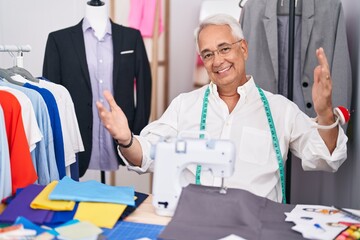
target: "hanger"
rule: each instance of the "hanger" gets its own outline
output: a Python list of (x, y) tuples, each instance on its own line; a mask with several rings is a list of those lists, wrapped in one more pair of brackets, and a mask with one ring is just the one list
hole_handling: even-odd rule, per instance
[(239, 5), (240, 8), (243, 8), (245, 5), (247, 1), (248, 0), (240, 0)]
[[(289, 1), (291, 0), (278, 0), (277, 3), (277, 15), (280, 16), (288, 16), (289, 14)], [(301, 16), (302, 14), (302, 7), (303, 1), (301, 0), (295, 0), (295, 15), (297, 16)]]
[(38, 83), (39, 83), (39, 79), (38, 79), (34, 77), (33, 77), (31, 73), (25, 69), (17, 66), (16, 66), (6, 69), (15, 74), (19, 74), (20, 75), (26, 79), (33, 82)]
[(99, 0), (91, 0), (87, 2), (88, 5), (93, 6), (101, 6), (105, 5), (105, 3)]
[(21, 86), (24, 84), (22, 83), (17, 81), (11, 78), (15, 75), (15, 74), (11, 72), (6, 69), (4, 69), (0, 68), (0, 77), (4, 79), (6, 81), (10, 83), (15, 84)]

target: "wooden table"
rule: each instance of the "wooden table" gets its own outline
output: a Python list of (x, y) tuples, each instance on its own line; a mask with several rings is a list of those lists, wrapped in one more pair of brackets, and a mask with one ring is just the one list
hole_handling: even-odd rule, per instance
[(126, 221), (140, 223), (154, 224), (161, 225), (166, 225), (170, 222), (171, 218), (171, 217), (160, 216), (155, 213), (155, 210), (152, 204), (152, 195), (149, 195), (141, 205), (132, 213), (127, 217), (123, 220)]

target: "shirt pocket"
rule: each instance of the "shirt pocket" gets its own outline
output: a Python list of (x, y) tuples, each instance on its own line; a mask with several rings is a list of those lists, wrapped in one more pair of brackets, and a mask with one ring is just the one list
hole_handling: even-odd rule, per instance
[(261, 165), (265, 165), (268, 161), (271, 153), (272, 142), (270, 133), (267, 131), (256, 129), (257, 128), (244, 127), (240, 143), (239, 150), (239, 159), (242, 161), (253, 164)]

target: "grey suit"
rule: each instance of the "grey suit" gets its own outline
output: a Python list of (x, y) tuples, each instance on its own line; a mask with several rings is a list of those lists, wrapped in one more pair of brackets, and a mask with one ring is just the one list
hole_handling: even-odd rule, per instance
[[(313, 72), (318, 63), (315, 53), (316, 49), (320, 47), (324, 48), (330, 66), (333, 83), (333, 106), (342, 105), (350, 109), (351, 97), (351, 69), (342, 4), (339, 0), (303, 0), (302, 6), (301, 29), (301, 37), (300, 84), (305, 106), (304, 110), (308, 115), (312, 117), (316, 116), (312, 103), (312, 96)], [(246, 63), (246, 69), (247, 73), (253, 75), (256, 82), (259, 86), (274, 93), (278, 92), (278, 74), (279, 69), (277, 23), (277, 0), (249, 0), (242, 10), (240, 20), (249, 49), (249, 57)]]

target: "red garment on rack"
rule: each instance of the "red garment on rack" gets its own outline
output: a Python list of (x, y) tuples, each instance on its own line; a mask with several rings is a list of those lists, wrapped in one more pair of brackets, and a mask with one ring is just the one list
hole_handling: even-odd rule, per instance
[(9, 148), (10, 158), (11, 175), (12, 185), (12, 194), (14, 194), (18, 188), (23, 188), (29, 185), (34, 183), (37, 179), (37, 174), (33, 165), (31, 157), (28, 143), (26, 138), (21, 112), (21, 108), (20, 104), (17, 99), (14, 95), (8, 92), (0, 90), (0, 104), (3, 109), (4, 115), (5, 125)]

